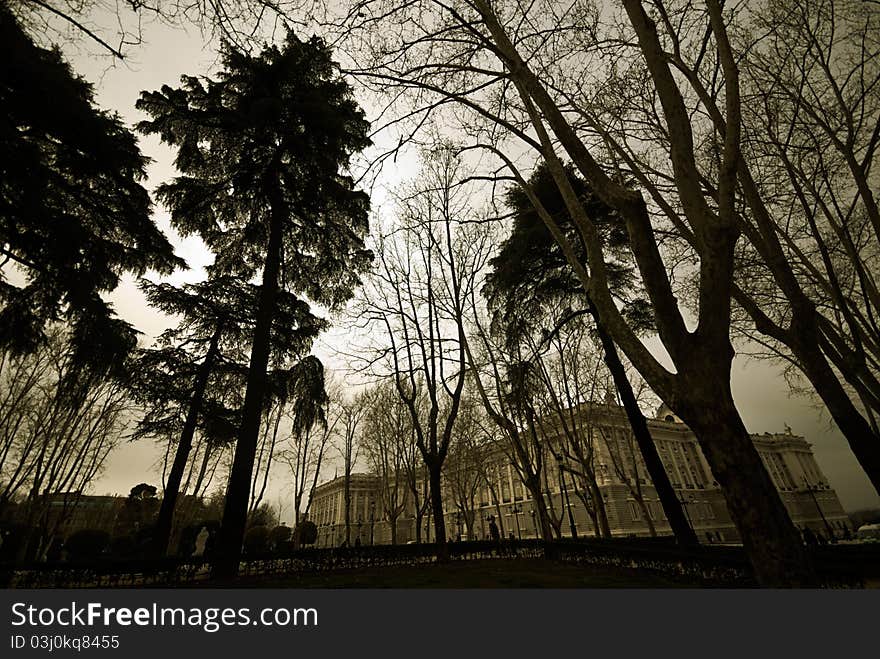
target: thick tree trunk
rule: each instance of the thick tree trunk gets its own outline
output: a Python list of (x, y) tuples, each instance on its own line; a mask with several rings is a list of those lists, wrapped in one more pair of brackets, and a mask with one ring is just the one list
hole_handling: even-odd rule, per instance
[(283, 218), (280, 203), (272, 203), (266, 258), (255, 325), (241, 425), (229, 480), (223, 518), (217, 544), (213, 572), (214, 577), (227, 578), (237, 576), (246, 526), (250, 489), (262, 415), (270, 351), (270, 333), (277, 298), (283, 230)]
[(172, 531), (175, 511), (183, 475), (187, 465), (199, 417), (208, 383), (218, 351), (222, 328), (218, 325), (211, 339), (208, 351), (198, 371), (184, 424), (175, 455), (165, 488), (155, 528), (150, 545), (150, 554), (156, 558), (167, 554)]
[(839, 382), (828, 382), (828, 386), (815, 384), (819, 380), (811, 377), (811, 381), (825, 404), (836, 424), (844, 436), (851, 451), (870, 480), (876, 492), (880, 494), (880, 437), (874, 432), (869, 423), (859, 412)]
[(853, 403), (820, 349), (814, 326), (805, 328), (801, 327), (802, 323), (792, 322), (793, 337), (788, 343), (800, 365), (801, 369), (813, 386), (846, 439), (851, 450), (862, 468), (868, 476), (875, 490), (880, 494), (880, 439)]
[(640, 409), (613, 340), (603, 326), (591, 304), (591, 311), (603, 349), (604, 359), (619, 394), (637, 445), (673, 533), (678, 543), (685, 546), (694, 546), (699, 543), (695, 533), (688, 522), (680, 502), (673, 488), (649, 430), (646, 420)]
[(709, 378), (705, 373), (700, 377), (688, 378), (688, 400), (679, 402), (673, 408), (694, 432), (713, 474), (723, 489), (731, 517), (738, 531), (758, 581), (762, 586), (777, 587), (810, 586), (815, 585), (815, 576), (800, 535), (791, 520), (734, 405), (728, 381)]
[(446, 561), (449, 557), (449, 549), (447, 543), (445, 522), (441, 486), (441, 477), (442, 465), (433, 463), (428, 465), (430, 484), (431, 508), (434, 523), (435, 537), (435, 541), (437, 545), (437, 557), (438, 561)]

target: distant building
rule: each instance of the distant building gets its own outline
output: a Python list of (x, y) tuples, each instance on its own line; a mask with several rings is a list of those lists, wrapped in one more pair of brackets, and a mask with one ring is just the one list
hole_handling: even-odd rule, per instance
[[(370, 544), (372, 532), (373, 544), (383, 544), (390, 541), (384, 537), (391, 535), (387, 524), (380, 522), (382, 511), (379, 503), (380, 479), (375, 474), (353, 473), (350, 477), (350, 541), (353, 546), (359, 536), (361, 544)], [(318, 486), (313, 493), (308, 518), (318, 526), (317, 546), (340, 546), (345, 540), (345, 505), (344, 501), (345, 481), (344, 476)], [(383, 534), (381, 540), (376, 537), (377, 528), (381, 528)]]
[[(596, 439), (592, 442), (594, 473), (598, 492), (603, 501), (609, 528), (613, 536), (648, 536), (652, 524), (658, 536), (672, 533), (636, 446), (623, 408), (609, 404), (591, 404), (575, 410), (577, 415), (589, 415), (589, 424)], [(665, 406), (661, 406), (654, 419), (648, 419), (649, 430), (689, 522), (703, 543), (736, 542), (739, 537), (728, 513), (724, 497), (691, 430)], [(752, 435), (752, 440), (796, 527), (838, 537), (851, 526), (835, 492), (816, 462), (809, 442), (787, 429), (784, 433)], [(443, 480), (447, 538), (487, 538), (489, 516), (494, 517), (505, 534), (526, 538), (537, 537), (531, 497), (514, 468), (499, 447), (486, 452), (478, 466), (481, 476), (471, 509), (462, 510), (461, 502), (456, 506), (447, 477)], [(587, 509), (593, 497), (576, 486), (570, 471), (574, 464), (548, 464), (544, 470), (545, 502), (562, 525), (563, 534), (570, 537), (572, 524), (579, 536), (594, 535), (594, 522)], [(363, 544), (390, 542), (391, 533), (380, 506), (382, 483), (377, 475), (355, 473), (352, 477), (352, 544), (359, 535)], [(309, 515), (319, 528), (318, 546), (339, 546), (344, 533), (344, 478), (340, 477), (316, 487)], [(402, 544), (416, 538), (414, 509), (411, 502), (397, 522), (397, 541)], [(432, 539), (433, 530), (429, 516), (423, 517), (421, 539)], [(552, 443), (560, 441), (550, 430), (544, 440)], [(549, 452), (545, 452), (545, 459), (552, 462)]]
[(112, 534), (116, 525), (119, 514), (125, 505), (126, 497), (112, 496), (78, 495), (74, 493), (57, 493), (48, 496), (47, 523), (47, 528), (51, 530), (53, 535), (63, 538), (67, 538), (77, 531), (86, 529), (99, 530)]

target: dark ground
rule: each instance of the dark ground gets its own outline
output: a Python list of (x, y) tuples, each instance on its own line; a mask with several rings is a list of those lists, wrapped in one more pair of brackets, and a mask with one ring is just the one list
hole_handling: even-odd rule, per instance
[(578, 566), (539, 559), (517, 559), (457, 561), (442, 565), (428, 564), (413, 566), (360, 568), (341, 571), (298, 575), (247, 577), (240, 578), (232, 584), (224, 583), (200, 584), (221, 587), (333, 588), (667, 588), (700, 587), (700, 583), (677, 581), (662, 575), (618, 568)]

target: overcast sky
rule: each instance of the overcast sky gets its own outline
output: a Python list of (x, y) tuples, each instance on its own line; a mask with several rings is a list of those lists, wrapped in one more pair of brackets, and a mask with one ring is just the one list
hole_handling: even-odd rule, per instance
[[(737, 356), (734, 366), (733, 383), (734, 398), (750, 432), (782, 432), (785, 424), (812, 444), (819, 464), (838, 493), (845, 508), (850, 511), (880, 505), (880, 500), (839, 433), (811, 400), (790, 396), (788, 387), (777, 368), (770, 364)], [(217, 69), (214, 50), (206, 49), (198, 32), (151, 25), (145, 33), (145, 44), (133, 49), (126, 63), (111, 66), (107, 58), (97, 58), (81, 52), (67, 52), (75, 70), (96, 85), (97, 100), (102, 107), (117, 110), (129, 124), (145, 118), (133, 108), (140, 91), (157, 89), (164, 84), (176, 85), (181, 74), (209, 73)], [(97, 493), (127, 493), (132, 486), (143, 481), (158, 483), (158, 474), (151, 469), (161, 454), (155, 445), (143, 442), (123, 446), (112, 455), (105, 473), (95, 487)], [(133, 324), (148, 337), (153, 337), (170, 324), (169, 318), (148, 307), (130, 278), (111, 296), (119, 315)], [(210, 258), (197, 239), (182, 240), (171, 231), (164, 210), (157, 206), (157, 222), (173, 240), (179, 255), (187, 260), (193, 270), (174, 275), (171, 280), (177, 282), (198, 280)], [(154, 160), (149, 169), (149, 189), (173, 176), (173, 152), (154, 137), (141, 137), (142, 151)], [(321, 341), (316, 351), (329, 364), (338, 364), (333, 355), (333, 345), (345, 340), (344, 332), (337, 330)], [(273, 503), (284, 487), (276, 482), (268, 501)], [(407, 167), (389, 171), (389, 178), (400, 176)], [(368, 100), (361, 101), (368, 108)]]

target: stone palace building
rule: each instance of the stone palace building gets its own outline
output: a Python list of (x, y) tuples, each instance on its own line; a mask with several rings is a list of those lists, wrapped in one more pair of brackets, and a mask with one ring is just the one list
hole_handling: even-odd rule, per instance
[[(656, 535), (671, 535), (662, 507), (642, 462), (623, 409), (613, 404), (591, 404), (578, 409), (578, 415), (589, 415), (594, 480), (603, 503), (611, 536), (648, 536), (653, 525)], [(537, 536), (533, 503), (515, 468), (499, 447), (486, 451), (474, 466), (472, 496), (464, 499), (453, 490), (463, 474), (444, 478), (444, 498), (447, 538), (488, 538), (488, 519), (494, 518), (505, 537), (533, 538)], [(738, 536), (727, 510), (724, 496), (710, 470), (693, 432), (664, 405), (647, 424), (660, 456), (689, 521), (702, 543), (738, 542)], [(814, 457), (810, 443), (787, 428), (785, 433), (752, 434), (752, 439), (796, 527), (821, 533), (825, 538), (851, 530), (849, 519)], [(557, 463), (545, 451), (544, 488), (546, 502), (565, 537), (594, 535), (596, 526), (587, 508), (593, 498), (577, 485), (569, 464)], [(354, 473), (350, 480), (352, 544), (383, 544), (391, 542), (391, 527), (383, 511), (383, 482), (374, 474)], [(338, 477), (315, 488), (309, 515), (319, 528), (318, 546), (338, 546), (344, 539), (344, 477)], [(410, 494), (396, 523), (398, 544), (416, 540), (416, 515)], [(420, 540), (432, 540), (432, 521), (427, 513), (421, 518)], [(550, 431), (544, 441), (560, 441)], [(417, 484), (418, 491), (425, 491), (424, 483)], [(400, 485), (401, 496), (409, 489)]]

